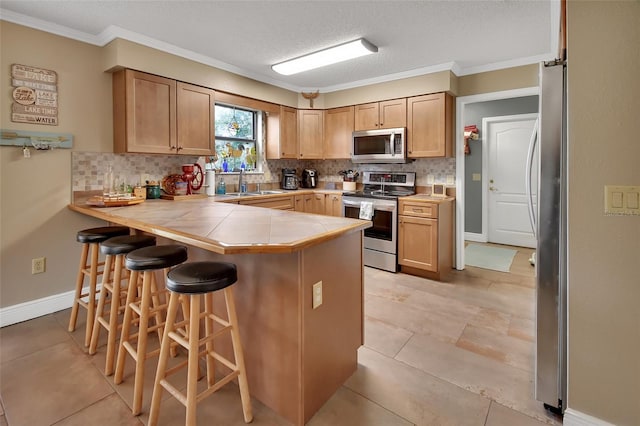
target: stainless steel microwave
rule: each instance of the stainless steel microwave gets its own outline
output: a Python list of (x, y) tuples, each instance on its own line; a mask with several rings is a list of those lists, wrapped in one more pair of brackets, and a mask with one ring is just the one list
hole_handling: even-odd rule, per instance
[(406, 128), (393, 128), (389, 129), (381, 129), (361, 131), (354, 131), (352, 134), (352, 150), (351, 159), (353, 163), (406, 163)]

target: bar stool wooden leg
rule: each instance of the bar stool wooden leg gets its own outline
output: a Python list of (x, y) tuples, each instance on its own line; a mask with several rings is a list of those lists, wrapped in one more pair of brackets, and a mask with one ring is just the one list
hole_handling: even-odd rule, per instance
[[(208, 293), (204, 295), (205, 301), (205, 309), (206, 313), (205, 320), (205, 335), (210, 337), (214, 332), (214, 322), (211, 316), (214, 312), (213, 307), (213, 293)], [(211, 386), (215, 384), (215, 360), (213, 356), (205, 356), (206, 360), (207, 378), (208, 385)], [(205, 346), (207, 354), (212, 354), (214, 351), (214, 342), (212, 338), (206, 342)]]
[(173, 331), (173, 326), (176, 320), (178, 304), (180, 298), (178, 294), (172, 293), (169, 298), (169, 302), (166, 325), (164, 330), (162, 342), (167, 342), (161, 345), (161, 347), (154, 385), (148, 424), (150, 426), (155, 426), (157, 423), (160, 405), (163, 389), (161, 382), (165, 379), (169, 354), (170, 344), (169, 333)]
[(116, 346), (116, 341), (118, 325), (118, 318), (120, 310), (121, 290), (121, 282), (122, 278), (124, 255), (116, 255), (115, 272), (113, 280), (110, 312), (110, 316), (106, 358), (105, 367), (105, 375), (109, 376), (113, 374), (114, 370)]
[(199, 334), (200, 312), (200, 294), (189, 296), (190, 302), (190, 311), (189, 320), (190, 324), (189, 331), (189, 339), (188, 360), (187, 381), (186, 416), (186, 426), (196, 426), (197, 391), (199, 355)]
[(138, 290), (139, 271), (132, 271), (130, 275), (127, 293), (127, 299), (125, 303), (125, 310), (121, 335), (120, 343), (117, 356), (116, 367), (114, 378), (114, 383), (118, 384), (122, 383), (126, 358), (126, 350), (124, 346), (124, 343), (129, 341), (131, 324), (132, 320), (133, 312), (131, 305), (135, 300)]
[(91, 245), (87, 243), (83, 245), (81, 255), (76, 283), (74, 299), (68, 329), (69, 332), (73, 332), (75, 330), (77, 319), (79, 307), (79, 301), (81, 297), (84, 280), (84, 271), (87, 267), (87, 262), (90, 246)]
[(96, 292), (98, 269), (99, 244), (95, 243), (91, 243), (91, 261), (90, 274), (89, 293), (87, 303), (87, 323), (85, 329), (85, 337), (84, 346), (88, 347), (90, 343), (94, 320), (95, 319), (96, 297)]
[[(100, 332), (100, 319), (102, 316), (104, 311), (104, 307), (106, 303), (107, 293), (109, 286), (109, 281), (111, 278), (111, 272), (113, 261), (113, 256), (107, 255), (105, 259), (104, 270), (102, 277), (101, 289), (98, 300), (98, 305), (96, 311), (96, 315), (97, 319), (94, 320), (89, 347), (89, 354), (94, 355), (97, 349), (97, 344)], [(110, 304), (113, 305), (113, 299)]]
[(225, 300), (231, 328), (232, 344), (236, 364), (239, 371), (238, 380), (240, 391), (244, 417), (246, 423), (251, 422), (253, 418), (248, 383), (247, 379), (242, 347), (239, 332), (234, 298), (232, 288), (227, 286), (224, 290)]
[(137, 415), (141, 413), (143, 391), (144, 373), (145, 361), (147, 357), (147, 345), (149, 314), (151, 302), (151, 280), (155, 280), (152, 275), (153, 271), (144, 270), (142, 293), (140, 307), (140, 320), (138, 326), (138, 332), (137, 347), (135, 359), (136, 365), (134, 383), (133, 414)]

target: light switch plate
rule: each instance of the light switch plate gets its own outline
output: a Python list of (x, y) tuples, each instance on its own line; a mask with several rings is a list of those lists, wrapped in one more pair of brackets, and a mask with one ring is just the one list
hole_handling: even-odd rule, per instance
[(605, 185), (605, 214), (610, 215), (640, 215), (640, 186)]
[(449, 185), (454, 185), (455, 183), (455, 176), (451, 174), (447, 174), (449, 175), (446, 175), (446, 184)]
[(430, 185), (435, 183), (435, 178), (433, 174), (427, 174), (427, 184)]
[(315, 309), (319, 307), (323, 302), (322, 281), (319, 281), (313, 285), (313, 295), (312, 308)]
[(472, 181), (481, 181), (481, 174), (479, 173), (473, 173), (472, 176)]

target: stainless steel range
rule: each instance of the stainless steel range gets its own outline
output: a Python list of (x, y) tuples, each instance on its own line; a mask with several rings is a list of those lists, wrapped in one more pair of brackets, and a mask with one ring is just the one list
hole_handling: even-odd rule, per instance
[(373, 267), (393, 272), (397, 272), (397, 259), (398, 197), (411, 195), (415, 194), (415, 172), (392, 172), (364, 171), (363, 176), (363, 191), (344, 193), (342, 198), (343, 212), (344, 217), (368, 219), (373, 221), (373, 226), (364, 231), (364, 265)]

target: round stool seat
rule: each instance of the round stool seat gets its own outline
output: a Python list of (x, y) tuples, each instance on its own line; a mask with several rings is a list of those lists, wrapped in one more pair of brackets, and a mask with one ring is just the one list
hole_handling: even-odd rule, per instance
[(224, 262), (201, 261), (186, 263), (175, 268), (168, 273), (166, 285), (167, 289), (177, 293), (192, 294), (213, 292), (224, 288), (234, 284), (237, 280), (237, 269), (235, 264)]
[(112, 226), (108, 227), (104, 227), (92, 228), (78, 231), (77, 236), (77, 241), (81, 243), (100, 243), (110, 238), (118, 236), (129, 235), (130, 231), (128, 227), (120, 226)]
[(125, 236), (121, 236), (113, 237), (105, 241), (101, 245), (101, 252), (106, 255), (116, 255), (125, 254), (137, 249), (150, 246), (154, 246), (156, 243), (156, 238), (148, 235), (127, 235)]
[(186, 247), (181, 245), (159, 245), (140, 248), (132, 251), (128, 253), (125, 259), (125, 265), (128, 270), (150, 270), (168, 268), (186, 261), (188, 257)]

